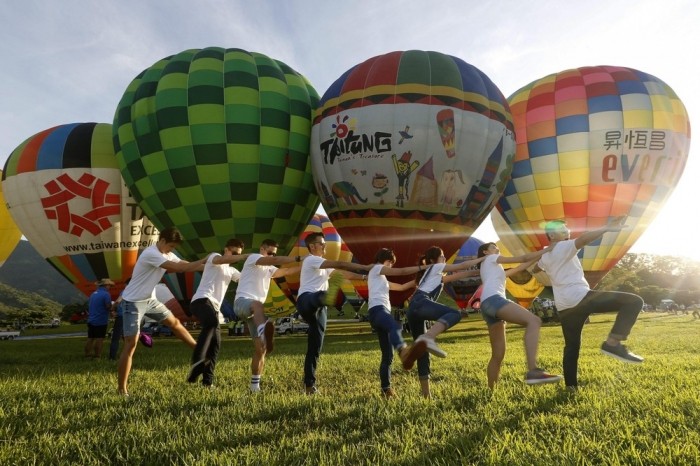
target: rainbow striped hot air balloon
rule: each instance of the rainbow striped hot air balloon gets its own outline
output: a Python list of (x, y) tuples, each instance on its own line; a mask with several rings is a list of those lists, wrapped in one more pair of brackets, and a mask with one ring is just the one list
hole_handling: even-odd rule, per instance
[(118, 168), (111, 137), (111, 124), (76, 123), (58, 126), (41, 132), (29, 138), (13, 151), (6, 163), (3, 173), (3, 190), (9, 211), (24, 235), (41, 256), (87, 296), (95, 289), (94, 283), (101, 278), (109, 278), (117, 284), (110, 290), (114, 300), (124, 286), (124, 281), (130, 277), (139, 251), (158, 240), (158, 231), (143, 214), (124, 183)]
[(635, 69), (613, 66), (594, 66), (567, 70), (541, 78), (516, 91), (509, 99), (517, 136), (516, 157), (510, 182), (497, 206), (507, 228), (494, 221), (498, 235), (515, 255), (520, 247), (507, 237), (514, 235), (525, 250), (538, 250), (547, 244), (543, 226), (546, 221), (557, 219), (566, 220), (574, 238), (583, 232), (601, 227), (612, 217), (627, 216), (626, 224), (631, 227), (618, 233), (609, 233), (581, 250), (580, 258), (589, 283), (593, 286), (616, 264), (655, 217), (673, 190), (685, 167), (690, 145), (690, 125), (685, 107), (673, 90), (658, 78)]
[[(455, 252), (481, 223), (502, 193), (510, 173), (515, 141), (511, 116), (505, 97), (484, 73), (458, 58), (436, 52), (412, 50), (374, 57), (350, 69), (331, 85), (322, 98), (314, 119), (311, 150), (314, 176), (324, 209), (358, 261), (371, 264), (380, 247), (392, 247), (398, 256), (397, 266), (415, 265), (418, 258), (429, 246), (438, 245), (449, 255)], [(409, 293), (391, 293), (394, 304), (402, 302)]]
[(242, 50), (211, 47), (184, 51), (159, 61), (136, 77), (127, 88), (116, 110), (114, 121), (114, 142), (120, 167), (126, 183), (147, 215), (158, 227), (177, 226), (186, 240), (178, 249), (186, 260), (197, 259), (212, 251), (221, 251), (229, 238), (239, 238), (247, 245), (247, 251), (256, 251), (263, 239), (272, 238), (279, 243), (280, 253), (287, 253), (317, 208), (319, 201), (314, 187), (309, 160), (309, 142), (312, 114), (318, 100), (317, 93), (304, 77), (283, 63), (261, 54)]
[[(6, 205), (4, 197), (5, 197), (0, 186), (0, 267), (1, 267), (20, 241), (21, 236), (21, 232), (11, 217)], [(0, 171), (0, 180), (4, 172)]]

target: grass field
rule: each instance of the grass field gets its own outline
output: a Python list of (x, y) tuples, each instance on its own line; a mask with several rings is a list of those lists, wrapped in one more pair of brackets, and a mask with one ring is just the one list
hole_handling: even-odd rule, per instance
[[(525, 368), (521, 328), (508, 329), (509, 347), (499, 386), (491, 393), (486, 387), (485, 368), (490, 352), (484, 323), (474, 315), (441, 337), (441, 346), (450, 353), (448, 359), (433, 359), (433, 400), (420, 398), (416, 372), (405, 373), (397, 360), (392, 376), (399, 398), (388, 401), (381, 399), (377, 372), (380, 355), (376, 339), (366, 323), (331, 324), (318, 370), (320, 396), (302, 395), (302, 366), (305, 336), (278, 337), (274, 353), (268, 357), (261, 395), (248, 393), (251, 340), (225, 336), (214, 391), (185, 383), (191, 350), (173, 338), (157, 338), (153, 349), (138, 347), (130, 384), (131, 398), (125, 399), (116, 396), (116, 366), (114, 362), (87, 360), (82, 356), (83, 338), (0, 342), (0, 464), (311, 464), (365, 464), (388, 465), (439, 464), (545, 465), (612, 464), (667, 465), (700, 464), (700, 360), (698, 346), (700, 323), (687, 316), (642, 314), (629, 341), (631, 349), (647, 358), (643, 365), (626, 365), (599, 353), (599, 346), (612, 325), (609, 317), (595, 316), (586, 327), (579, 370), (581, 389), (569, 394), (562, 385), (530, 387), (521, 382)], [(560, 373), (562, 339), (559, 327), (544, 327), (540, 352), (541, 366)]]

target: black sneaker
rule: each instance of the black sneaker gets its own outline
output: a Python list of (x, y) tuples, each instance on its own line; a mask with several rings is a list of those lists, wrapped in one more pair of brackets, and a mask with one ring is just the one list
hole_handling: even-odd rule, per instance
[(607, 342), (603, 342), (601, 349), (602, 353), (617, 359), (623, 362), (627, 363), (631, 363), (638, 364), (643, 362), (644, 358), (631, 352), (629, 352), (625, 346), (621, 344), (621, 343), (615, 346), (607, 344)]
[(209, 360), (203, 359), (191, 365), (190, 370), (187, 377), (187, 382), (192, 383), (196, 382), (200, 375), (204, 373), (206, 367), (209, 363)]

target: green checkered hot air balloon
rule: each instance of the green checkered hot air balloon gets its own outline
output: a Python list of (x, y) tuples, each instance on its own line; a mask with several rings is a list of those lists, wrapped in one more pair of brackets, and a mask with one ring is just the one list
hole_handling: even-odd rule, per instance
[(208, 252), (222, 250), (227, 239), (236, 237), (244, 241), (248, 250), (255, 250), (265, 238), (276, 239), (281, 254), (289, 251), (319, 205), (310, 167), (309, 148), (312, 114), (318, 102), (318, 94), (304, 77), (285, 64), (259, 53), (212, 47), (187, 50), (159, 61), (136, 77), (127, 88), (116, 111), (113, 128), (115, 150), (123, 178), (147, 216), (160, 228), (172, 225), (180, 229), (186, 239), (178, 251), (189, 260), (201, 257)]

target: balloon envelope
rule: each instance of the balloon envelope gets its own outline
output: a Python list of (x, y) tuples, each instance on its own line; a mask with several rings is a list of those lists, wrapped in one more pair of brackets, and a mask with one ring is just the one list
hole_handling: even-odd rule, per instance
[(319, 205), (309, 163), (309, 142), (312, 114), (319, 96), (305, 78), (283, 63), (258, 53), (212, 47), (184, 51), (159, 61), (136, 77), (127, 88), (118, 106), (114, 120), (114, 142), (121, 171), (139, 204), (158, 227), (177, 226), (186, 239), (179, 249), (185, 259), (193, 260), (213, 251), (222, 251), (228, 238), (239, 238), (254, 252), (265, 238), (277, 240), (281, 253), (287, 253)]
[[(0, 267), (1, 267), (17, 245), (21, 237), (21, 233), (11, 216), (6, 206), (4, 193), (0, 184)], [(4, 172), (0, 171), (0, 180)]]
[[(510, 172), (515, 142), (511, 117), (506, 98), (483, 72), (458, 58), (437, 52), (414, 51), (394, 52), (372, 58), (350, 69), (331, 85), (322, 98), (314, 119), (311, 150), (314, 176), (324, 209), (358, 261), (370, 264), (381, 247), (392, 247), (397, 255), (397, 266), (414, 265), (421, 254), (430, 246), (440, 245), (449, 256), (471, 235), (491, 209), (504, 188)], [(400, 303), (410, 292), (392, 293), (393, 302)]]
[(13, 151), (6, 163), (3, 174), (3, 190), (9, 211), (24, 235), (41, 256), (87, 296), (95, 290), (94, 281), (108, 277), (116, 283), (110, 290), (114, 300), (124, 287), (124, 281), (130, 277), (139, 251), (158, 240), (158, 231), (144, 216), (123, 181), (116, 162), (109, 124), (75, 123), (55, 127), (41, 132), (29, 138)]
[(619, 261), (658, 213), (673, 190), (685, 167), (690, 143), (690, 125), (685, 107), (673, 90), (658, 78), (635, 69), (613, 66), (594, 66), (567, 70), (538, 79), (517, 91), (508, 99), (515, 123), (517, 146), (512, 178), (497, 206), (509, 228), (497, 230), (500, 239), (507, 243), (506, 235), (515, 235), (527, 250), (539, 250), (547, 244), (543, 226), (547, 220), (565, 219), (574, 239), (583, 232), (601, 227), (612, 217), (626, 216), (629, 228), (617, 233), (609, 233), (582, 249), (578, 255), (592, 287)]

